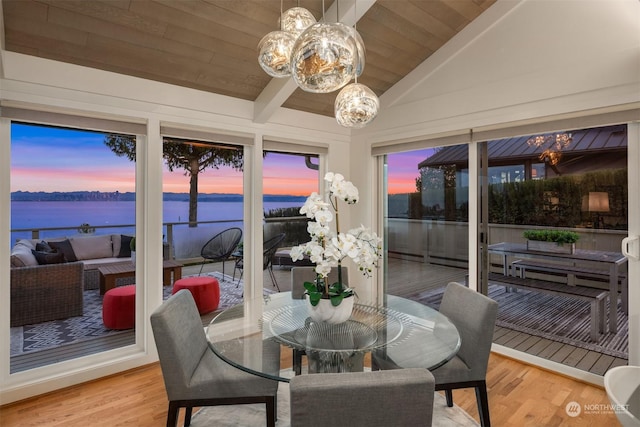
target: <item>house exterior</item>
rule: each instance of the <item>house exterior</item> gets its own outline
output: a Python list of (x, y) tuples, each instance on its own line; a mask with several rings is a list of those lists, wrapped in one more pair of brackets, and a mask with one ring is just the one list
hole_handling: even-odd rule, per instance
[[(280, 108), (267, 122), (255, 122), (252, 102), (6, 51), (1, 51), (0, 109), (0, 259), (10, 259), (10, 121), (24, 119), (90, 128), (113, 120), (132, 128), (146, 148), (138, 163), (138, 231), (139, 283), (161, 283), (162, 271), (151, 266), (162, 257), (162, 234), (148, 231), (162, 229), (162, 218), (152, 212), (162, 212), (162, 135), (166, 129), (221, 135), (245, 144), (252, 172), (245, 175), (246, 212), (245, 221), (245, 247), (254, 248), (252, 258), (259, 261), (262, 244), (262, 200), (261, 152), (275, 142), (322, 153), (321, 171), (345, 171), (360, 190), (361, 200), (342, 220), (348, 225), (369, 224), (382, 228), (381, 196), (376, 190), (381, 177), (381, 158), (384, 154), (421, 147), (467, 144), (470, 163), (475, 162), (477, 142), (529, 134), (627, 123), (629, 178), (629, 236), (640, 235), (640, 82), (640, 3), (635, 0), (593, 1), (499, 1), (382, 97), (379, 118), (363, 129), (351, 131), (338, 126), (333, 118)], [(10, 375), (8, 350), (0, 352), (0, 403), (3, 404), (157, 361), (148, 316), (162, 301), (161, 290), (148, 286), (139, 302), (136, 346)], [(630, 364), (640, 365), (640, 304), (640, 287), (630, 287)], [(469, 265), (472, 272), (477, 264), (476, 199), (471, 193), (469, 213)], [(547, 362), (536, 361), (497, 345), (493, 350), (592, 382), (602, 381)], [(258, 262), (245, 267), (246, 292), (249, 296), (261, 292), (262, 264)], [(9, 348), (9, 300), (0, 300), (0, 349)], [(373, 300), (384, 285), (380, 274), (375, 281), (355, 283), (365, 299)], [(629, 283), (637, 283), (640, 276), (640, 260), (629, 260)], [(5, 296), (9, 291), (8, 263), (0, 267), (0, 288)], [(470, 188), (474, 188), (477, 169), (470, 167)], [(477, 287), (476, 278), (471, 274), (470, 287)]]

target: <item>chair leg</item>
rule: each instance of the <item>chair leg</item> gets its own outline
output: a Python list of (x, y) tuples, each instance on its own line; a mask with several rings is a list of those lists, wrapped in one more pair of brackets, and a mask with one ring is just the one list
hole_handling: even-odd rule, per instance
[(203, 259), (203, 261), (201, 265), (200, 272), (199, 270), (198, 276), (200, 276), (202, 272), (205, 261)]
[(166, 423), (167, 427), (175, 427), (177, 423), (178, 417), (179, 405), (175, 402), (170, 401), (169, 404), (167, 417), (167, 421)]
[(475, 387), (476, 396), (479, 414), (480, 422), (482, 427), (490, 427), (491, 423), (490, 422), (488, 398), (486, 386), (486, 382), (482, 380), (481, 384)]
[(267, 427), (275, 427), (276, 417), (275, 407), (276, 403), (275, 396), (270, 396), (267, 400), (266, 405), (266, 409)]
[(272, 282), (275, 288), (280, 292), (280, 290), (276, 280), (271, 266), (269, 266), (268, 269)]
[(189, 427), (190, 425), (192, 414), (192, 409), (194, 409), (190, 406), (189, 406), (185, 408), (185, 414), (184, 427)]
[(295, 375), (301, 375), (302, 363), (302, 351), (295, 349), (293, 349), (293, 366)]
[(446, 402), (448, 407), (453, 407), (453, 394), (451, 389), (447, 389), (445, 390)]

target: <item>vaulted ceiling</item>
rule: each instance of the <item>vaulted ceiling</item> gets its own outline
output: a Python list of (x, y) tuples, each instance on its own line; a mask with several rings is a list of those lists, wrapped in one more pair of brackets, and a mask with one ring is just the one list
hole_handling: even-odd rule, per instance
[[(298, 89), (290, 79), (273, 79), (263, 72), (257, 62), (257, 44), (264, 35), (277, 29), (281, 5), (278, 0), (2, 0), (6, 50), (182, 86), (256, 102), (256, 119), (266, 120), (273, 109), (282, 107), (333, 116), (333, 104), (336, 94), (311, 94)], [(366, 65), (359, 82), (368, 85), (379, 97), (436, 51), (497, 0), (283, 0), (283, 10), (299, 5), (308, 9), (319, 19), (324, 15), (326, 21), (335, 21), (338, 15), (341, 22), (351, 25), (357, 20), (357, 29), (363, 38), (366, 49)]]

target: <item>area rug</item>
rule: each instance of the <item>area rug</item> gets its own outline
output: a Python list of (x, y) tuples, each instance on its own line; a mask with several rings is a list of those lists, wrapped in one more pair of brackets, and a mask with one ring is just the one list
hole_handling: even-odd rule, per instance
[[(201, 408), (192, 418), (191, 426), (196, 427), (214, 426), (221, 427), (252, 427), (266, 425), (265, 404), (250, 404), (248, 405), (236, 405), (209, 407)], [(479, 425), (472, 417), (456, 405), (450, 408), (446, 406), (446, 400), (442, 394), (435, 392), (434, 405), (433, 427), (462, 427)], [(277, 427), (290, 427), (289, 383), (280, 383), (278, 388), (277, 401)], [(403, 408), (396, 408), (397, 411)]]
[[(590, 340), (590, 304), (585, 302), (566, 297), (550, 295), (532, 291), (519, 290), (515, 292), (506, 292), (504, 286), (489, 285), (489, 296), (500, 304), (496, 324), (499, 326), (581, 348), (624, 359), (628, 359), (628, 316), (618, 306), (618, 330), (616, 334), (609, 332), (600, 335), (599, 340), (596, 344)], [(409, 298), (435, 308), (439, 307), (444, 288), (414, 295)]]
[[(65, 319), (18, 327), (10, 328), (11, 350), (11, 356), (29, 353), (116, 334), (121, 334), (128, 331), (112, 330), (105, 327), (102, 320), (102, 297), (97, 290), (86, 290), (84, 294), (83, 316), (78, 316)], [(242, 301), (243, 284), (237, 280), (233, 281), (231, 277), (218, 272), (214, 272), (206, 274), (217, 278), (220, 284), (221, 293), (219, 310), (232, 306)], [(172, 287), (168, 286), (163, 288), (164, 300), (171, 295)], [(265, 293), (271, 293), (271, 289), (265, 289)]]

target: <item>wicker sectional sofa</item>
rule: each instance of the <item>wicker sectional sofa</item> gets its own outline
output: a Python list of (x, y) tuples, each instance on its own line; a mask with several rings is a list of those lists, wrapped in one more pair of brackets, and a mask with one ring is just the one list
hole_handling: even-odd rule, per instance
[(55, 264), (12, 268), (10, 273), (11, 287), (11, 303), (10, 326), (14, 327), (83, 315), (83, 302), (84, 268), (82, 262), (71, 262), (73, 263)]
[(11, 327), (83, 315), (83, 290), (98, 289), (100, 277), (98, 267), (110, 263), (130, 262), (129, 236), (111, 234), (103, 235), (75, 236), (67, 238), (45, 239), (23, 239), (18, 241), (12, 250), (11, 259)]

